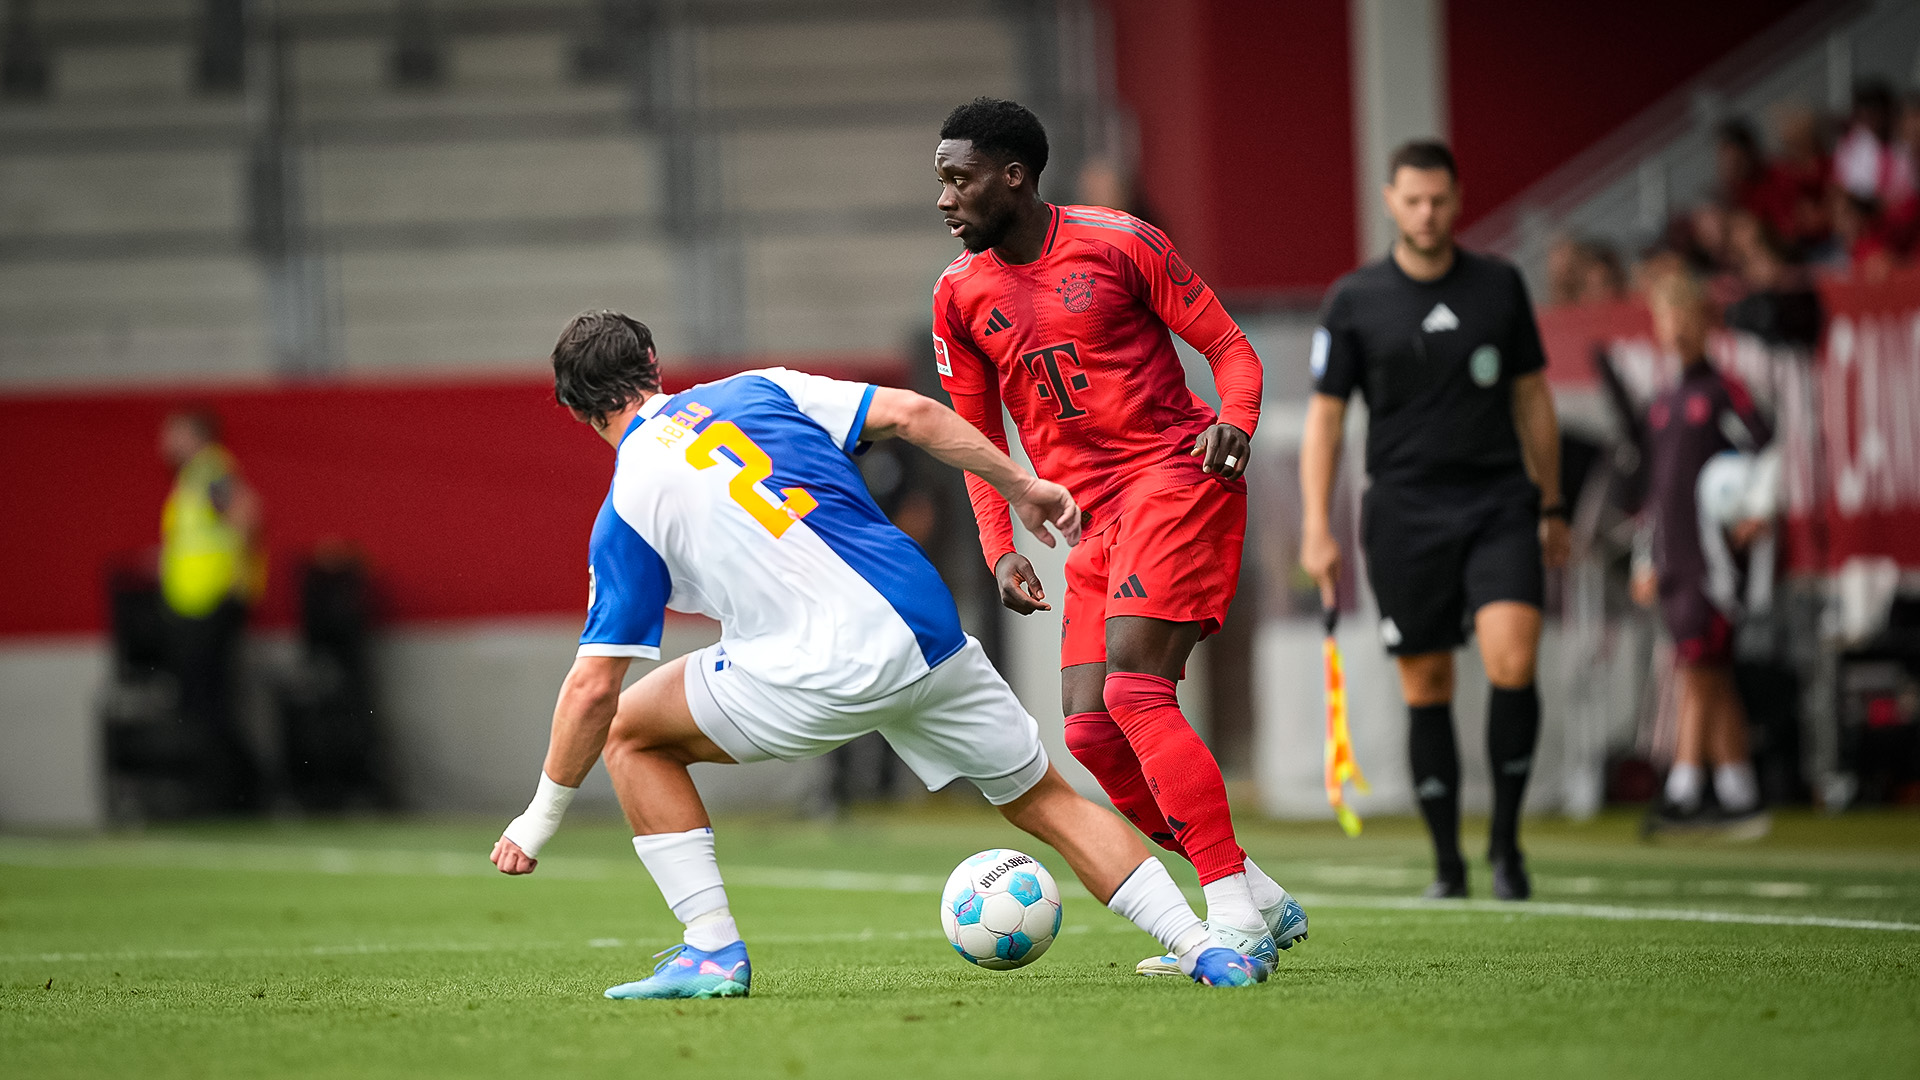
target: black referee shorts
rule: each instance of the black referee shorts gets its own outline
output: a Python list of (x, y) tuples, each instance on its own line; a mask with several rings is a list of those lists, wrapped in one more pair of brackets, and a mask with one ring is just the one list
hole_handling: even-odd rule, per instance
[(1369, 577), (1381, 611), (1381, 635), (1391, 655), (1412, 655), (1451, 650), (1469, 639), (1473, 614), (1489, 602), (1514, 601), (1539, 607), (1543, 605), (1544, 569), (1538, 531), (1539, 490), (1523, 472), (1481, 484), (1374, 484), (1363, 497), (1361, 530)]

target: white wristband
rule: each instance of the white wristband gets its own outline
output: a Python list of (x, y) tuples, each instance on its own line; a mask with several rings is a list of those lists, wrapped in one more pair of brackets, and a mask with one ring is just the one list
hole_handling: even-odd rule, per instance
[(555, 834), (570, 803), (578, 792), (578, 788), (564, 786), (550, 779), (543, 770), (535, 796), (526, 811), (508, 825), (502, 834), (530, 857), (537, 857), (539, 850)]

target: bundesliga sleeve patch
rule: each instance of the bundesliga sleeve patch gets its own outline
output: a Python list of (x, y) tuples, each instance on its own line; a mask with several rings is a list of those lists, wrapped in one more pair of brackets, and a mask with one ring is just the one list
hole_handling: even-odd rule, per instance
[(947, 344), (937, 333), (933, 335), (936, 372), (941, 375), (951, 377), (953, 372), (949, 356)]
[(1312, 339), (1310, 357), (1310, 368), (1312, 376), (1316, 379), (1323, 377), (1326, 371), (1329, 359), (1331, 339), (1329, 331), (1324, 326), (1315, 329)]

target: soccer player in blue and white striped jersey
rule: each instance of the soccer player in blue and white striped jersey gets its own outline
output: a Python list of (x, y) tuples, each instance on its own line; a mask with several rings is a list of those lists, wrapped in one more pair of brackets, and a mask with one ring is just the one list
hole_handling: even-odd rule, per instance
[[(750, 371), (670, 395), (662, 392), (650, 331), (622, 314), (592, 311), (572, 321), (553, 352), (557, 399), (617, 449), (617, 472), (592, 534), (589, 615), (577, 657), (560, 692), (544, 769), (533, 804), (503, 832), (491, 858), (505, 874), (529, 874), (579, 784), (603, 753), (643, 862), (687, 932), (648, 978), (608, 989), (615, 998), (735, 997), (749, 992), (750, 966), (715, 860), (711, 823), (686, 769), (691, 763), (806, 759), (877, 729), (931, 789), (966, 777), (1015, 824), (1060, 850), (1092, 894), (1157, 938), (1199, 984), (1246, 986), (1265, 971), (1235, 951), (1216, 946), (1164, 869), (1120, 819), (1077, 795), (1050, 765), (1034, 722), (960, 625), (949, 590), (914, 542), (886, 521), (852, 461), (873, 439), (901, 437), (994, 486), (1043, 543), (1078, 540), (1079, 510), (1068, 490), (1029, 474), (949, 409), (914, 393), (775, 368)], [(622, 680), (633, 658), (658, 658), (666, 608), (713, 616), (723, 627), (719, 644), (663, 663), (622, 693)]]

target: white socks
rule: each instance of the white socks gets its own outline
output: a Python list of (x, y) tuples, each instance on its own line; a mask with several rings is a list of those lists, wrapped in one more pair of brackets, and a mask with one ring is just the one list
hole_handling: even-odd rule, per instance
[(714, 852), (714, 839), (711, 827), (684, 832), (634, 836), (632, 845), (676, 917), (686, 925), (685, 943), (694, 948), (709, 952), (741, 939), (730, 909)]
[(741, 940), (737, 925), (728, 908), (723, 906), (717, 909), (697, 916), (687, 924), (683, 936), (683, 941), (692, 948), (708, 952), (714, 951)]
[(1759, 803), (1759, 795), (1755, 773), (1751, 764), (1746, 762), (1716, 765), (1713, 780), (1715, 793), (1723, 809), (1731, 813), (1743, 813), (1753, 810)]
[[(1759, 805), (1759, 793), (1755, 773), (1750, 762), (1739, 762), (1719, 765), (1713, 768), (1712, 779), (1713, 789), (1722, 808), (1730, 813), (1746, 813)], [(1699, 764), (1677, 763), (1669, 771), (1665, 791), (1666, 799), (1677, 808), (1689, 813), (1697, 809), (1703, 799), (1706, 776)]]
[(1699, 765), (1692, 763), (1676, 763), (1670, 768), (1665, 787), (1666, 800), (1681, 812), (1690, 813), (1699, 807), (1702, 799), (1702, 773)]
[(1108, 901), (1109, 909), (1133, 922), (1156, 939), (1171, 954), (1178, 957), (1183, 972), (1190, 974), (1200, 952), (1212, 945), (1212, 939), (1162, 864), (1156, 858), (1148, 857), (1125, 880)]
[(1246, 880), (1255, 906), (1262, 913), (1277, 907), (1283, 902), (1287, 894), (1283, 888), (1261, 870), (1249, 857), (1244, 863)]
[(1264, 932), (1266, 923), (1254, 899), (1250, 884), (1250, 875), (1244, 871), (1201, 886), (1207, 902), (1207, 921), (1211, 924), (1226, 925), (1245, 932)]

